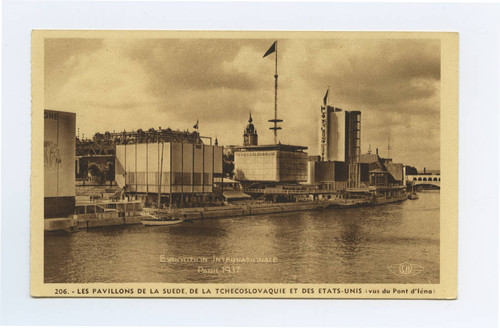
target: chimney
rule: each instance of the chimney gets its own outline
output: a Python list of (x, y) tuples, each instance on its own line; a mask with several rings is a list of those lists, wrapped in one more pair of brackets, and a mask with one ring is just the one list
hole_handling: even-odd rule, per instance
[(426, 172), (426, 168), (424, 166), (424, 175)]
[(378, 148), (376, 148), (376, 154), (378, 157)]

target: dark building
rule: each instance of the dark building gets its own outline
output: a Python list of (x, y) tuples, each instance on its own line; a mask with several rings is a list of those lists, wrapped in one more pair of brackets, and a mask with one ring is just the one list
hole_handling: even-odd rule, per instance
[(361, 171), (359, 163), (360, 161), (360, 147), (361, 119), (361, 111), (345, 111), (345, 161), (347, 162), (349, 171), (348, 188), (359, 188), (361, 180)]
[[(328, 190), (337, 192), (347, 190), (349, 175), (349, 164), (342, 161), (320, 161), (319, 157), (309, 156), (308, 163), (308, 184), (317, 185), (323, 190)], [(364, 163), (358, 163), (360, 175), (360, 187), (368, 187), (370, 178), (369, 171), (369, 165)]]
[(104, 184), (107, 182), (113, 182), (115, 179), (114, 167), (115, 163), (115, 155), (89, 155), (85, 156), (76, 156), (76, 181), (83, 181), (83, 186), (87, 181), (91, 181), (93, 185), (94, 184)]
[(418, 170), (414, 167), (410, 166), (405, 166), (405, 175), (416, 175), (418, 174)]
[(378, 187), (383, 186), (392, 186), (403, 185), (403, 164), (399, 163), (393, 163), (391, 159), (385, 159), (378, 156), (378, 154), (362, 154), (360, 158), (361, 165), (367, 165), (369, 171), (370, 181), (370, 186), (374, 186)]
[(248, 124), (245, 129), (243, 137), (244, 139), (244, 146), (257, 145), (258, 145), (258, 136), (257, 131), (254, 126), (253, 124), (253, 120), (251, 115), (251, 113), (248, 122)]
[(369, 169), (369, 165), (365, 163), (360, 163), (360, 182), (361, 186), (369, 186), (370, 176)]
[(361, 111), (346, 111), (345, 128), (345, 136), (346, 134), (345, 143), (345, 161), (348, 163), (358, 163), (360, 156), (360, 143), (361, 121)]
[(319, 161), (315, 163), (315, 180), (316, 184), (320, 185), (322, 189), (337, 191), (346, 190), (348, 178), (348, 167), (345, 162), (335, 161)]

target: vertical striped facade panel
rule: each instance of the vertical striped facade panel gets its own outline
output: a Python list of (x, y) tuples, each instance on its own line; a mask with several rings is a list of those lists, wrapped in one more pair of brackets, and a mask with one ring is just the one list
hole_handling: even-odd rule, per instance
[[(126, 185), (128, 191), (157, 193), (160, 175), (159, 171), (161, 166), (161, 193), (199, 193), (212, 191), (214, 175), (214, 166), (217, 171), (215, 175), (222, 175), (222, 147), (217, 147), (206, 145), (196, 145), (184, 143), (164, 143), (163, 148), (161, 143), (151, 143), (147, 144), (116, 145), (116, 164), (115, 177), (120, 186)], [(161, 162), (163, 149), (163, 164)]]
[(125, 149), (122, 145), (118, 145), (116, 146), (115, 167), (115, 180), (117, 184), (122, 189), (125, 185)]
[(170, 144), (163, 145), (163, 166), (161, 162), (162, 154), (162, 144), (154, 143), (146, 144), (134, 144), (117, 146), (117, 157), (120, 153), (120, 159), (126, 160), (126, 165), (127, 171), (126, 178), (126, 182), (128, 190), (144, 193), (151, 192), (158, 193), (159, 175), (159, 168), (162, 167), (162, 180), (161, 184), (162, 192), (169, 191), (170, 175), (169, 171), (170, 159)]
[(187, 192), (191, 192), (192, 190), (191, 186), (193, 185), (193, 176), (192, 178), (193, 172), (193, 145), (191, 144), (184, 144), (186, 143), (182, 144), (183, 149), (182, 154), (183, 158), (182, 163), (182, 172), (183, 176), (182, 185), (188, 187), (183, 189)]
[(223, 154), (222, 147), (218, 146), (214, 146), (214, 173), (217, 174), (222, 174), (223, 172), (223, 157), (222, 159)]
[(203, 184), (203, 188), (205, 192), (212, 192), (213, 180), (213, 169), (214, 155), (213, 146), (205, 145), (204, 146), (204, 165)]
[(182, 182), (183, 159), (182, 158), (183, 152), (183, 148), (181, 143), (172, 143), (171, 147), (172, 147), (171, 161), (172, 181), (172, 192), (176, 193), (180, 193), (183, 189)]
[[(170, 143), (162, 143), (164, 144), (160, 144), (160, 156), (161, 178), (161, 191), (167, 193), (170, 191), (170, 160), (171, 152), (170, 154), (171, 148)], [(163, 156), (163, 164), (161, 159)], [(162, 149), (163, 146), (163, 151)]]
[(193, 162), (193, 189), (195, 193), (199, 193), (203, 192), (203, 183), (204, 161), (204, 156), (203, 145), (194, 145), (193, 150), (194, 155)]
[(125, 163), (125, 172), (126, 170), (125, 178), (125, 182), (129, 189), (133, 191), (134, 188), (135, 190), (135, 155), (135, 146), (136, 145), (133, 144), (129, 145), (123, 145), (124, 149)]
[(175, 186), (181, 186), (182, 184), (182, 177), (183, 165), (182, 154), (183, 150), (182, 148), (182, 144), (178, 143), (172, 143), (172, 158), (171, 162), (172, 180), (172, 185)]
[(157, 192), (157, 188), (153, 191), (150, 189), (154, 186), (156, 187), (158, 184), (158, 175), (160, 164), (160, 156), (161, 158), (160, 149), (160, 144), (156, 143), (148, 144), (147, 150), (148, 164), (148, 192)]
[(137, 172), (141, 172), (145, 173), (147, 170), (147, 165), (149, 161), (146, 155), (148, 152), (149, 154), (149, 149), (150, 145), (148, 144), (138, 144), (136, 145), (137, 149), (137, 155), (138, 153), (137, 162)]

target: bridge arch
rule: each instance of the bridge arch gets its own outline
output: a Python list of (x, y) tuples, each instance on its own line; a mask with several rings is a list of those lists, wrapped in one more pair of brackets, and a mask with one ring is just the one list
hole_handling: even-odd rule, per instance
[(432, 174), (429, 174), (425, 175), (407, 175), (406, 180), (407, 178), (407, 182), (413, 184), (414, 186), (425, 185), (430, 185), (438, 187), (440, 187), (441, 178), (440, 175), (436, 174), (436, 175)]

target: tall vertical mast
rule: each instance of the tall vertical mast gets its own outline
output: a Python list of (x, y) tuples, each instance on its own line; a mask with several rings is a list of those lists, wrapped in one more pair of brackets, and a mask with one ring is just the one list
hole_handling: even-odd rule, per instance
[[(158, 186), (158, 213), (160, 212), (161, 194), (161, 188), (162, 172), (163, 162), (164, 148), (164, 144), (162, 141), (161, 161), (159, 173)], [(159, 143), (159, 137), (158, 139), (158, 145)]]
[(275, 76), (274, 74), (275, 80), (275, 99), (274, 118), (274, 144), (277, 144), (277, 102), (278, 82), (278, 74), (277, 70), (278, 52), (278, 45), (276, 40), (276, 44), (275, 63)]
[(277, 144), (277, 101), (278, 83), (278, 73), (277, 69), (278, 53), (278, 44), (276, 40), (276, 45), (275, 64), (275, 102), (274, 121), (274, 143)]
[(275, 44), (275, 76), (274, 74), (275, 82), (275, 98), (274, 119), (267, 121), (274, 123), (274, 126), (269, 128), (274, 131), (274, 144), (278, 144), (277, 137), (277, 130), (278, 130), (282, 129), (276, 125), (280, 122), (284, 122), (282, 121), (284, 120), (278, 119), (277, 115), (278, 105), (277, 101), (278, 85), (278, 73), (277, 69), (278, 65), (278, 42), (276, 39)]
[(390, 153), (391, 149), (390, 142), (390, 134), (389, 132), (388, 139), (388, 158), (391, 158), (390, 155), (391, 157)]

